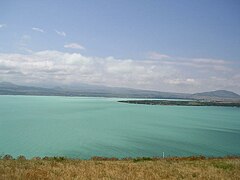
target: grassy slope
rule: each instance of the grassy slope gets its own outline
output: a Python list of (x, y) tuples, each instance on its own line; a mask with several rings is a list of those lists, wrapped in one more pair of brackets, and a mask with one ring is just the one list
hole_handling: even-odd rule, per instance
[(201, 158), (166, 158), (164, 159), (155, 159), (115, 160), (64, 160), (60, 159), (34, 160), (0, 160), (0, 179), (183, 179), (181, 178), (190, 179), (240, 179), (240, 158), (213, 158), (209, 159)]

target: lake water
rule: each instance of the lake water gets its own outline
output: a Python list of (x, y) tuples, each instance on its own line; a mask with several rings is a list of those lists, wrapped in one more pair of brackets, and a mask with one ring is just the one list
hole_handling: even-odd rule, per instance
[(24, 155), (29, 158), (36, 156), (64, 156), (74, 158), (89, 158), (93, 156), (120, 157), (161, 156), (163, 152), (168, 156), (185, 156), (198, 155), (213, 156), (240, 155), (240, 108), (230, 107), (201, 107), (179, 106), (163, 106), (141, 105), (118, 103), (116, 98), (95, 98), (73, 97), (52, 97), (30, 96), (0, 96), (0, 155), (6, 154), (10, 154), (15, 157), (19, 155)]

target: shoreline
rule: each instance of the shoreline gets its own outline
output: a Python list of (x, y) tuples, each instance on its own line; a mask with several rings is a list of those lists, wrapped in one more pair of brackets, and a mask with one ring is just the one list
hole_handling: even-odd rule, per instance
[(9, 154), (5, 154), (0, 156), (0, 160), (14, 160), (16, 161), (21, 160), (25, 160), (29, 161), (34, 160), (52, 160), (61, 161), (65, 160), (82, 161), (134, 161), (146, 161), (165, 160), (199, 160), (218, 159), (239, 159), (240, 161), (240, 155), (236, 155), (216, 156), (206, 156), (202, 155), (184, 156), (162, 156), (164, 157), (156, 156), (151, 156), (127, 157), (120, 158), (114, 157), (97, 156), (93, 156), (91, 157), (86, 159), (82, 158), (72, 158), (64, 156), (46, 156), (42, 157), (38, 156), (35, 156), (31, 158), (28, 158), (23, 155), (21, 155), (14, 157)]

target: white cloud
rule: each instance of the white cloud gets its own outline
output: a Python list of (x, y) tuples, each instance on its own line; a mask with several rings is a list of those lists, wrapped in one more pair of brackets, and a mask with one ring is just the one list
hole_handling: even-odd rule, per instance
[(44, 33), (44, 30), (40, 28), (34, 27), (31, 29), (38, 32)]
[(3, 28), (8, 26), (5, 24), (0, 24), (0, 28)]
[(163, 54), (156, 52), (149, 52), (147, 56), (147, 58), (155, 60), (158, 60), (167, 59), (171, 57), (165, 54)]
[(183, 79), (185, 78), (178, 78), (174, 79), (167, 79), (163, 81), (172, 85), (185, 85), (183, 86), (190, 85), (196, 85), (197, 83), (195, 79), (191, 78)]
[(195, 80), (192, 78), (188, 78), (187, 77), (186, 82), (191, 83), (195, 83)]
[(65, 37), (66, 35), (66, 33), (62, 31), (55, 30), (56, 33), (60, 36), (61, 36)]
[[(99, 84), (111, 86), (117, 86), (165, 91), (182, 92), (196, 92), (217, 89), (226, 89), (235, 91), (239, 93), (240, 85), (240, 76), (239, 65), (228, 63), (225, 61), (221, 62), (213, 59), (209, 60), (197, 61), (197, 62), (193, 59), (181, 59), (183, 63), (173, 59), (168, 61), (144, 60), (122, 59), (117, 59), (113, 57), (105, 57), (107, 58), (84, 56), (78, 53), (68, 53), (56, 51), (42, 51), (38, 52), (33, 52), (29, 54), (0, 54), (0, 76), (2, 80), (20, 83), (46, 84), (47, 83), (52, 85), (57, 84), (75, 84), (82, 83)], [(223, 70), (219, 70), (212, 68), (217, 65), (219, 65), (219, 63), (224, 67), (232, 69), (225, 74)]]
[(149, 54), (148, 55), (148, 59), (153, 60), (161, 60), (161, 63), (166, 65), (182, 67), (189, 67), (193, 68), (197, 70), (204, 70), (204, 71), (208, 70), (213, 69), (217, 71), (226, 72), (224, 73), (232, 71), (232, 69), (230, 65), (227, 61), (220, 59), (201, 58), (186, 58), (174, 57), (163, 54), (157, 53), (158, 52), (153, 52)]
[(65, 48), (77, 49), (84, 50), (86, 49), (81, 45), (77, 43), (72, 43), (64, 45)]

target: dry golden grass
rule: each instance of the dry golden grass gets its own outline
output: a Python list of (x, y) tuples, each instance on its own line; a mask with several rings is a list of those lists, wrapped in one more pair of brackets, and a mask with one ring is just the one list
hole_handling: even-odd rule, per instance
[(240, 157), (224, 158), (214, 158), (206, 159), (202, 157), (191, 157), (189, 158), (167, 158), (163, 159), (151, 158), (120, 160), (113, 159), (111, 160), (107, 159), (95, 158), (91, 160), (73, 160), (58, 158), (51, 158), (26, 160), (22, 158), (15, 160), (10, 159), (0, 160), (0, 179), (54, 179), (128, 179), (200, 179), (240, 179)]

